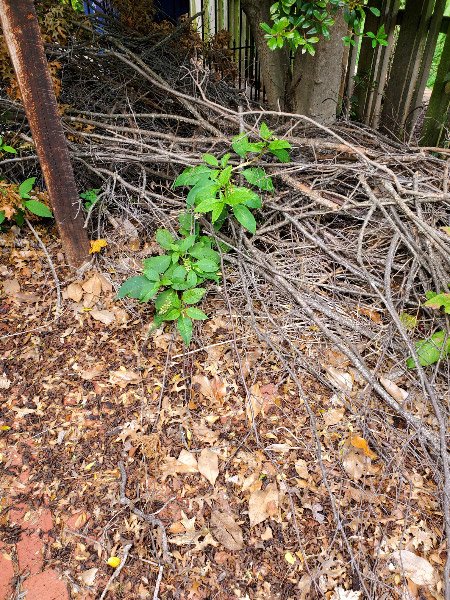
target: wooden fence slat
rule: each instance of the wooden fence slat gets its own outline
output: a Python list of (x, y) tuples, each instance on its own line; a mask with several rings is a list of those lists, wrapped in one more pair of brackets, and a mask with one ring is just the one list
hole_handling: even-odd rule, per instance
[(412, 96), (418, 80), (420, 65), (424, 51), (434, 0), (407, 0), (402, 24), (399, 34), (389, 78), (384, 98), (384, 103), (381, 118), (383, 129), (400, 138), (404, 138), (404, 130), (405, 122), (410, 111)]
[(405, 123), (405, 132), (410, 134), (413, 129), (419, 115), (420, 109), (423, 105), (423, 98), (433, 59), (435, 52), (441, 25), (446, 5), (446, 0), (436, 0), (433, 13), (431, 20), (424, 52), (420, 68), (418, 80), (411, 100), (410, 111)]

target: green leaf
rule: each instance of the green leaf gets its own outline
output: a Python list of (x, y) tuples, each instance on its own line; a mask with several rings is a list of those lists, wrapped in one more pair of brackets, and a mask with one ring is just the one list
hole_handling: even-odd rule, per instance
[(203, 297), (206, 292), (205, 288), (200, 288), (196, 287), (198, 288), (193, 288), (185, 291), (182, 295), (182, 300), (184, 303), (189, 305), (198, 303)]
[(143, 273), (149, 280), (154, 281), (158, 280), (160, 274), (165, 272), (169, 268), (172, 259), (170, 255), (162, 255), (148, 258), (143, 261), (143, 267), (144, 265)]
[[(434, 364), (439, 361), (440, 358), (450, 354), (450, 340), (447, 336), (447, 341), (445, 345), (444, 341), (447, 333), (443, 331), (438, 331), (429, 338), (424, 340), (419, 340), (416, 344), (415, 343), (420, 365), (427, 366)], [(406, 362), (407, 368), (415, 368), (415, 364), (414, 360), (411, 356)]]
[(206, 320), (209, 318), (208, 317), (204, 312), (199, 309), (195, 307), (188, 307), (186, 311), (186, 315), (192, 319), (195, 320)]
[(133, 298), (143, 301), (152, 298), (151, 294), (155, 295), (160, 287), (155, 282), (151, 281), (141, 274), (140, 276), (131, 277), (124, 282), (118, 290), (117, 297), (119, 299), (126, 297)]
[(231, 156), (231, 154), (230, 153), (226, 153), (222, 158), (221, 160), (221, 164), (222, 168), (224, 168), (226, 167)]
[(181, 253), (185, 253), (187, 251), (194, 245), (196, 238), (197, 237), (193, 234), (188, 236), (187, 236), (179, 242), (178, 243), (178, 248)]
[(186, 279), (186, 283), (188, 287), (188, 288), (192, 288), (196, 286), (198, 281), (198, 278), (195, 272), (191, 270), (191, 271), (188, 272)]
[(213, 224), (220, 222), (219, 228), (224, 221), (227, 215), (226, 207), (225, 207), (224, 203), (219, 203), (214, 207), (212, 211), (211, 218)]
[(267, 175), (264, 169), (260, 167), (255, 167), (251, 168), (248, 168), (242, 171), (243, 177), (251, 184), (257, 187), (262, 190), (269, 191), (274, 191), (274, 186), (271, 177)]
[(217, 181), (222, 186), (224, 186), (229, 183), (232, 173), (232, 168), (234, 168), (230, 165), (231, 166), (226, 167), (220, 174)]
[(246, 134), (240, 134), (232, 138), (232, 148), (239, 156), (243, 158), (249, 150), (249, 142), (248, 138)]
[(214, 260), (208, 259), (200, 259), (194, 266), (198, 269), (206, 273), (210, 273), (214, 272), (218, 270), (218, 265)]
[(0, 211), (0, 224), (1, 224), (5, 221), (6, 217), (6, 216), (4, 211)]
[(202, 156), (202, 160), (208, 164), (212, 166), (219, 166), (219, 162), (217, 158), (213, 155), (208, 153), (204, 153)]
[(214, 250), (206, 246), (201, 243), (197, 243), (189, 252), (190, 255), (199, 260), (204, 258), (208, 258), (218, 263), (220, 259), (219, 258), (219, 254)]
[(263, 138), (265, 140), (269, 140), (272, 135), (272, 131), (270, 130), (265, 122), (263, 122), (260, 127), (259, 133), (262, 139)]
[(188, 167), (178, 176), (173, 185), (173, 187), (188, 187), (192, 186), (196, 184), (203, 178), (210, 178), (213, 172), (208, 166), (204, 165), (200, 165), (195, 167)]
[(369, 9), (376, 17), (380, 17), (381, 13), (379, 9), (375, 7), (370, 7)]
[(155, 301), (155, 306), (157, 313), (163, 315), (167, 313), (170, 309), (175, 308), (180, 308), (181, 302), (179, 297), (176, 291), (170, 289), (164, 291), (158, 295)]
[(180, 317), (181, 313), (181, 312), (178, 308), (173, 308), (163, 315), (160, 316), (162, 316), (164, 321), (171, 321), (176, 320)]
[(195, 208), (195, 212), (202, 213), (206, 213), (212, 211), (213, 211), (216, 206), (220, 206), (223, 207), (223, 202), (220, 202), (217, 198), (213, 197), (215, 198), (208, 198), (199, 203)]
[(201, 179), (190, 191), (187, 196), (186, 202), (188, 206), (192, 206), (198, 202), (206, 198), (215, 198), (218, 191), (221, 185), (209, 179)]
[(242, 226), (253, 234), (257, 233), (256, 232), (256, 221), (253, 215), (247, 207), (242, 205), (233, 206), (233, 211), (234, 215), (238, 221)]
[(178, 217), (178, 219), (180, 226), (181, 230), (186, 232), (189, 233), (194, 229), (196, 224), (194, 215), (190, 212), (186, 212), (181, 213)]
[(29, 197), (29, 193), (32, 189), (36, 180), (36, 177), (32, 177), (27, 179), (19, 185), (19, 194), (22, 199), (28, 199)]
[(172, 279), (177, 282), (184, 281), (186, 277), (187, 273), (187, 269), (182, 265), (178, 265), (174, 270), (172, 275)]
[(53, 217), (53, 213), (46, 205), (41, 202), (34, 200), (29, 200), (24, 202), (24, 206), (25, 206), (27, 210), (36, 215), (42, 217)]
[(400, 320), (404, 327), (408, 330), (414, 330), (418, 324), (418, 320), (416, 316), (408, 314), (409, 313), (403, 312), (399, 315)]
[(288, 163), (291, 159), (289, 154), (286, 149), (277, 150), (273, 150), (273, 149), (269, 151), (273, 154), (273, 155), (277, 157), (280, 162), (284, 163)]
[(163, 248), (167, 250), (171, 250), (172, 246), (173, 245), (175, 240), (169, 231), (165, 229), (158, 229), (156, 232), (156, 240), (159, 245)]
[(261, 205), (260, 199), (258, 195), (252, 190), (248, 188), (240, 187), (235, 187), (232, 192), (228, 194), (225, 198), (225, 203), (231, 206), (235, 206), (241, 204), (246, 204), (249, 202), (255, 205), (255, 199), (257, 200), (257, 204)]
[(450, 293), (441, 293), (436, 295), (432, 298), (428, 300), (424, 304), (424, 306), (434, 309), (438, 309), (442, 306), (446, 314), (450, 314)]
[(192, 338), (193, 324), (192, 320), (188, 317), (180, 316), (177, 321), (177, 328), (185, 344), (189, 346)]
[(292, 146), (288, 141), (284, 140), (275, 140), (269, 143), (268, 149), (271, 151), (273, 150), (288, 149), (292, 148)]
[(17, 154), (17, 150), (14, 148), (8, 145), (2, 145), (0, 149), (3, 151), (13, 154)]

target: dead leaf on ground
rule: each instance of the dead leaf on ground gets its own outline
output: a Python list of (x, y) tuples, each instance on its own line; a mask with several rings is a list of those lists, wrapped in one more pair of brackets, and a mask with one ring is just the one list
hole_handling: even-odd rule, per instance
[(68, 285), (65, 291), (65, 297), (77, 303), (79, 303), (81, 300), (83, 296), (84, 292), (82, 286), (78, 283), (75, 282)]
[(114, 313), (108, 310), (102, 310), (94, 309), (90, 311), (90, 314), (94, 320), (98, 321), (106, 325), (110, 325), (111, 324), (115, 321), (115, 317)]
[(207, 545), (217, 546), (218, 542), (213, 538), (207, 527), (203, 527), (202, 529), (198, 530), (195, 529), (195, 522), (196, 518), (188, 519), (186, 515), (182, 511), (182, 517), (181, 522), (185, 529), (185, 533), (169, 538), (169, 542), (179, 546), (186, 545), (191, 545), (195, 546), (194, 551), (202, 551)]
[(409, 394), (407, 391), (401, 388), (396, 384), (390, 380), (384, 377), (380, 377), (380, 382), (384, 388), (397, 402), (402, 403), (406, 400)]
[(3, 390), (9, 389), (9, 388), (11, 385), (11, 381), (7, 378), (5, 373), (1, 374), (0, 375), (0, 389), (5, 389)]
[(197, 461), (194, 455), (186, 450), (182, 450), (178, 458), (171, 457), (167, 457), (164, 463), (161, 467), (162, 477), (163, 482), (168, 476), (179, 474), (190, 473), (197, 473), (199, 470)]
[(191, 427), (193, 435), (199, 440), (206, 443), (213, 444), (217, 441), (219, 437), (219, 433), (208, 428), (204, 423), (200, 423), (194, 422)]
[(325, 367), (327, 377), (332, 384), (337, 388), (343, 391), (351, 392), (353, 388), (353, 378), (351, 374), (337, 369), (330, 365)]
[(397, 563), (400, 573), (404, 574), (404, 576), (412, 581), (417, 585), (422, 586), (433, 585), (436, 581), (436, 574), (433, 567), (426, 559), (419, 556), (408, 550), (401, 550), (392, 553), (391, 558), (393, 560)]
[(328, 411), (323, 414), (323, 417), (326, 427), (335, 425), (340, 422), (343, 418), (345, 413), (345, 408), (339, 408), (337, 409), (332, 409)]
[(226, 387), (227, 389), (226, 381), (217, 376), (215, 376), (210, 379), (203, 375), (194, 375), (192, 378), (192, 386), (199, 391), (201, 395), (214, 402), (218, 401), (222, 401), (226, 394)]
[(216, 540), (226, 548), (233, 551), (241, 550), (244, 546), (242, 529), (236, 522), (234, 517), (232, 514), (213, 510), (211, 514), (211, 525), (212, 533)]
[(124, 388), (130, 384), (135, 385), (139, 383), (141, 379), (139, 375), (133, 371), (129, 370), (122, 366), (116, 371), (111, 371), (110, 374), (109, 381), (112, 385), (116, 385), (122, 388)]
[(359, 436), (352, 436), (350, 442), (353, 447), (362, 450), (363, 454), (369, 458), (373, 460), (377, 458), (377, 455), (369, 448), (368, 443), (365, 439)]
[(361, 600), (361, 591), (346, 590), (342, 587), (337, 587), (334, 591), (332, 596), (331, 596), (330, 600)]
[(17, 279), (13, 279), (9, 280), (6, 280), (2, 282), (3, 289), (4, 293), (8, 296), (13, 296), (20, 292), (21, 287)]
[(364, 454), (362, 450), (352, 447), (350, 447), (346, 453), (342, 461), (343, 468), (350, 477), (355, 481), (357, 481), (365, 475), (373, 475), (379, 471), (378, 467), (374, 467), (370, 458)]
[(262, 522), (268, 518), (276, 516), (278, 512), (279, 498), (279, 493), (276, 484), (270, 484), (263, 490), (257, 490), (252, 493), (249, 499), (249, 510), (250, 528)]
[(92, 568), (82, 572), (79, 577), (83, 584), (87, 586), (91, 586), (94, 584), (95, 580), (98, 570), (98, 568)]
[(206, 448), (201, 451), (198, 461), (198, 469), (201, 474), (214, 486), (216, 480), (219, 474), (218, 459), (217, 453), (210, 449)]

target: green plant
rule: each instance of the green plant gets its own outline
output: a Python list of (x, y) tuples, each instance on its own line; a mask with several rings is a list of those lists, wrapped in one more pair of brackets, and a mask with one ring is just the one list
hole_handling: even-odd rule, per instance
[(3, 139), (1, 135), (0, 137), (0, 153), (3, 152), (5, 152), (13, 154), (17, 154), (17, 150), (11, 146), (8, 145), (3, 142)]
[[(356, 45), (353, 36), (365, 36), (372, 39), (372, 46), (381, 45), (387, 45), (387, 38), (383, 24), (376, 33), (370, 32), (364, 33), (363, 29), (365, 18), (365, 0), (279, 0), (272, 5), (270, 10), (273, 26), (261, 22), (260, 26), (264, 30), (269, 48), (275, 50), (288, 44), (291, 50), (296, 51), (299, 47), (303, 53), (315, 54), (315, 46), (319, 41), (321, 37), (327, 41), (330, 37), (330, 29), (335, 23), (335, 15), (338, 9), (344, 8), (344, 17), (351, 31), (350, 35), (343, 37), (344, 45)], [(374, 6), (368, 9), (376, 16), (380, 16), (380, 10)]]
[(192, 336), (193, 320), (204, 320), (209, 317), (194, 305), (201, 301), (206, 291), (201, 285), (208, 280), (220, 282), (219, 253), (212, 248), (212, 239), (199, 233), (199, 226), (192, 213), (186, 212), (179, 215), (180, 228), (179, 229), (180, 236), (177, 240), (167, 229), (157, 229), (156, 240), (165, 251), (163, 254), (143, 260), (143, 273), (125, 281), (118, 293), (117, 298), (130, 297), (145, 302), (154, 299), (156, 313), (153, 324), (158, 327), (165, 321), (176, 321), (178, 330), (185, 343), (189, 345)]
[[(186, 168), (175, 180), (174, 187), (185, 187), (189, 189), (186, 199), (187, 211), (179, 215), (179, 237), (175, 237), (166, 229), (157, 229), (156, 240), (165, 253), (143, 260), (143, 274), (127, 279), (116, 294), (118, 298), (131, 297), (143, 302), (154, 301), (155, 310), (154, 327), (158, 327), (165, 321), (176, 321), (178, 331), (187, 346), (192, 339), (193, 321), (208, 319), (207, 315), (196, 306), (203, 298), (206, 292), (204, 285), (208, 280), (220, 283), (220, 255), (213, 247), (214, 243), (212, 238), (201, 233), (198, 219), (201, 214), (210, 216), (211, 222), (216, 230), (220, 229), (231, 213), (245, 229), (254, 234), (256, 230), (256, 219), (251, 210), (261, 208), (262, 202), (259, 191), (273, 192), (274, 188), (272, 179), (261, 166), (255, 166), (264, 154), (272, 155), (282, 162), (289, 162), (290, 143), (276, 138), (264, 122), (259, 129), (260, 141), (251, 143), (247, 134), (239, 134), (232, 139), (231, 146), (240, 159), (233, 164), (231, 160), (233, 154), (227, 153), (220, 158), (208, 153), (202, 155), (202, 164)], [(241, 185), (244, 179), (251, 187)]]
[(85, 210), (88, 211), (96, 204), (99, 198), (100, 188), (91, 188), (80, 194), (80, 198), (85, 201), (84, 206)]
[[(427, 366), (437, 363), (441, 359), (450, 355), (450, 336), (448, 332), (440, 329), (428, 338), (420, 340), (415, 344), (420, 365)], [(438, 310), (442, 307), (446, 314), (450, 314), (450, 294), (444, 292), (439, 294), (431, 291), (426, 293), (427, 300), (423, 306), (433, 309)], [(415, 361), (411, 356), (406, 362), (408, 368), (415, 368)]]
[(7, 219), (13, 219), (19, 227), (24, 224), (26, 213), (28, 212), (41, 217), (53, 217), (52, 211), (42, 202), (30, 196), (31, 191), (37, 178), (33, 177), (25, 180), (20, 185), (8, 183), (0, 181), (0, 225)]

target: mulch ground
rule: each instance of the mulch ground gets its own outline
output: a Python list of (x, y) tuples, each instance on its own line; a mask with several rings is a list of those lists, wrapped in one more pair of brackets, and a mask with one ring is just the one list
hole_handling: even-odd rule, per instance
[[(0, 268), (2, 276), (0, 370), (0, 464), (2, 471), (0, 517), (0, 600), (19, 599), (24, 591), (26, 600), (98, 600), (107, 586), (106, 599), (152, 599), (157, 588), (161, 599), (217, 599), (362, 598), (344, 547), (335, 541), (335, 526), (328, 493), (317, 461), (307, 413), (294, 385), (280, 371), (275, 360), (213, 293), (205, 306), (213, 318), (202, 326), (188, 354), (169, 329), (148, 336), (149, 309), (116, 303), (113, 292), (114, 270), (101, 272), (94, 267), (74, 280), (51, 232), (40, 231), (56, 266), (63, 290), (62, 316), (55, 320), (55, 288), (45, 257), (30, 233), (14, 230), (2, 235)], [(347, 524), (355, 549), (386, 583), (386, 598), (400, 598), (408, 582), (393, 569), (388, 557), (400, 540), (427, 557), (438, 571), (445, 559), (434, 484), (425, 474), (414, 473), (416, 488), (403, 487), (367, 445), (353, 443), (352, 415), (323, 384), (306, 377), (303, 382), (312, 396), (331, 489), (338, 495), (341, 508), (353, 511), (353, 520)], [(169, 540), (170, 562), (164, 565), (161, 582), (157, 582), (162, 556), (162, 534), (121, 502), (121, 461), (127, 474), (126, 494), (140, 510), (161, 520)], [(115, 569), (106, 563), (112, 556), (122, 558), (125, 546), (131, 546), (124, 567), (111, 584), (107, 584)], [(328, 357), (336, 373), (350, 373), (343, 357), (332, 351)], [(440, 585), (424, 590), (424, 597), (439, 598)], [(305, 330), (302, 348), (314, 359)], [(242, 350), (237, 361), (235, 347)]]

